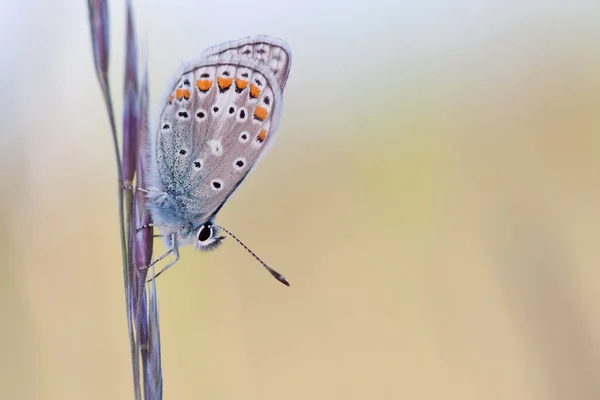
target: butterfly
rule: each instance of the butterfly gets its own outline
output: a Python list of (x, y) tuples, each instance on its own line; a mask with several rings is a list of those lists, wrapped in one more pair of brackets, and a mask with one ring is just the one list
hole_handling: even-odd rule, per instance
[(197, 60), (183, 64), (176, 74), (160, 104), (149, 131), (149, 155), (147, 187), (147, 204), (154, 226), (158, 228), (169, 250), (155, 259), (151, 266), (171, 254), (175, 257), (155, 277), (179, 261), (179, 246), (194, 244), (198, 250), (212, 250), (220, 245), (224, 237), (219, 235), (220, 231), (227, 233), (245, 248), (278, 280), (289, 287), (288, 281), (280, 274), (268, 266), (228, 230), (214, 223), (217, 214), (237, 188), (245, 179), (274, 140), (281, 118), (283, 102), (283, 91), (290, 71), (291, 61), (291, 48), (282, 40), (262, 35), (228, 42), (205, 49)]

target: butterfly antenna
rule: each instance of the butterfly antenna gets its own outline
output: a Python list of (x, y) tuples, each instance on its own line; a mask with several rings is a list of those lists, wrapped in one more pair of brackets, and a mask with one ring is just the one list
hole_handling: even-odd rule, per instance
[(213, 224), (216, 227), (224, 231), (235, 240), (246, 250), (264, 267), (265, 267), (270, 274), (276, 279), (283, 284), (287, 286), (290, 286), (289, 282), (285, 278), (283, 275), (271, 268), (264, 262), (250, 249), (239, 239), (232, 233), (226, 229), (219, 225)]

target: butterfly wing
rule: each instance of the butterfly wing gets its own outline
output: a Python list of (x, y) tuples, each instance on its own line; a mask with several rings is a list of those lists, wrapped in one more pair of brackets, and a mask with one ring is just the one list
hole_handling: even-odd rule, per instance
[[(188, 226), (199, 225), (211, 219), (252, 169), (261, 155), (273, 140), (280, 121), (283, 99), (283, 91), (279, 79), (266, 62), (234, 51), (224, 51), (216, 53), (205, 52), (199, 60), (183, 65), (167, 95), (161, 100), (162, 107), (154, 121), (150, 151), (153, 182), (158, 191), (167, 193), (167, 199), (160, 205), (154, 205), (153, 218), (159, 224)], [(289, 70), (289, 56), (285, 67)]]
[(270, 67), (282, 90), (285, 88), (291, 65), (291, 50), (288, 44), (284, 40), (263, 35), (248, 37), (238, 40), (228, 42), (208, 48), (202, 53), (203, 55), (232, 54), (236, 54), (262, 61)]

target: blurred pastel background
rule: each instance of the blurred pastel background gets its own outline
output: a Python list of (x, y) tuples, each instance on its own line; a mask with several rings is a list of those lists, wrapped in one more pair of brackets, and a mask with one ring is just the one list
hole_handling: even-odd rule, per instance
[[(156, 99), (179, 62), (216, 43), (262, 32), (286, 39), (293, 49), (293, 65), (286, 92), (286, 107), (276, 144), (219, 215), (217, 222), (229, 228), (292, 282), (289, 289), (277, 283), (230, 238), (219, 251), (204, 255), (186, 247), (178, 265), (159, 279), (165, 399), (600, 399), (600, 1), (366, 1), (358, 3), (333, 0), (229, 2), (134, 0), (138, 33), (148, 47), (151, 100)], [(114, 160), (105, 110), (93, 66), (85, 1), (4, 2), (0, 16), (0, 120), (0, 273), (0, 399), (133, 399), (117, 222)], [(121, 107), (125, 21), (123, 1), (111, 1), (111, 78), (118, 111)]]

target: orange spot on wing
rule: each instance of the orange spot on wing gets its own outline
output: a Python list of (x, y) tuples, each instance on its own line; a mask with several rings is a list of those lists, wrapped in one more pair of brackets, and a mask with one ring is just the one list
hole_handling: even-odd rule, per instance
[(168, 101), (169, 104), (173, 104), (172, 103), (174, 99), (174, 95), (172, 94), (171, 94)]
[(260, 121), (264, 121), (267, 117), (268, 116), (268, 112), (266, 108), (259, 106), (257, 106), (254, 111), (254, 118), (260, 120)]
[(227, 89), (232, 85), (233, 79), (231, 78), (218, 77), (217, 79), (218, 85), (221, 90)]
[(250, 87), (250, 97), (252, 98), (256, 98), (260, 96), (261, 90), (255, 84), (251, 84)]
[(209, 90), (212, 84), (212, 80), (197, 80), (196, 84), (200, 91), (205, 92)]
[(267, 130), (262, 128), (258, 134), (256, 139), (260, 142), (264, 142), (267, 136)]
[(237, 77), (235, 81), (236, 87), (239, 91), (245, 90), (244, 89), (247, 87), (248, 83), (249, 82), (238, 78)]
[(189, 100), (191, 96), (191, 94), (189, 90), (185, 89), (183, 89), (183, 97), (187, 100)]
[(181, 89), (176, 89), (176, 97), (179, 101), (180, 100), (183, 98), (183, 90)]

